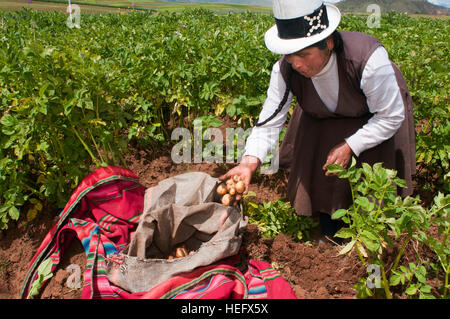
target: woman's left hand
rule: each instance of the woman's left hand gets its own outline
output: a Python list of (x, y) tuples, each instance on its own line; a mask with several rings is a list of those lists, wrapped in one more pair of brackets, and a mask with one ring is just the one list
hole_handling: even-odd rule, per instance
[(325, 173), (326, 176), (335, 175), (332, 173), (328, 172), (326, 167), (331, 164), (337, 164), (345, 168), (350, 161), (352, 155), (352, 151), (348, 144), (344, 141), (344, 142), (336, 146), (329, 152), (326, 163), (324, 164), (323, 169), (323, 170), (327, 171)]

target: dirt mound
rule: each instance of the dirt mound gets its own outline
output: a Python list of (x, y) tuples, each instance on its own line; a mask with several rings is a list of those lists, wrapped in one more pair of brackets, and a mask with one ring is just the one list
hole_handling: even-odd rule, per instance
[(286, 235), (281, 234), (273, 239), (264, 239), (258, 233), (257, 227), (253, 225), (249, 225), (244, 238), (244, 245), (249, 258), (263, 260), (270, 262), (292, 286), (298, 298), (306, 299), (327, 298), (354, 298), (356, 292), (353, 288), (353, 284), (358, 281), (359, 276), (364, 275), (364, 271), (356, 257), (338, 255), (339, 247), (331, 242), (322, 241), (313, 243), (296, 242)]
[[(358, 279), (367, 275), (366, 269), (361, 263), (355, 254), (350, 256), (337, 254), (341, 247), (330, 240), (318, 240), (317, 228), (311, 243), (297, 242), (287, 236), (282, 234), (273, 239), (262, 238), (255, 225), (249, 225), (244, 235), (242, 247), (247, 258), (266, 261), (272, 264), (290, 284), (298, 298), (355, 298), (357, 292), (352, 288)], [(47, 207), (32, 223), (21, 218), (18, 222), (10, 224), (10, 229), (0, 234), (0, 299), (18, 298), (30, 262), (46, 234), (56, 221), (59, 212), (56, 208)], [(209, 163), (174, 165), (168, 154), (154, 156), (142, 151), (138, 151), (126, 156), (128, 168), (138, 174), (141, 183), (146, 187), (154, 186), (163, 179), (183, 173), (193, 171), (206, 172), (215, 177), (219, 177), (229, 169), (226, 165)], [(76, 239), (62, 256), (62, 260), (54, 275), (42, 292), (41, 298), (73, 299), (81, 297), (81, 289), (68, 284), (71, 278), (67, 267), (72, 264), (79, 265), (81, 277), (84, 273), (86, 259), (82, 244)], [(250, 189), (258, 194), (255, 202), (272, 201), (285, 196), (287, 174), (281, 171), (274, 175), (257, 175), (252, 182)], [(414, 262), (418, 253), (431, 262), (437, 257), (430, 251), (413, 242), (407, 248), (401, 263)], [(399, 245), (386, 252), (388, 261), (395, 255)]]

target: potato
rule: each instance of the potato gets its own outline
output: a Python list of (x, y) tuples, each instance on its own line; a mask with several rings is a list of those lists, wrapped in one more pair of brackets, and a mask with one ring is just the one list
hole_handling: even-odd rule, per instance
[(234, 188), (235, 184), (234, 180), (232, 179), (228, 179), (226, 182), (226, 186), (228, 191), (232, 188)]
[(219, 184), (216, 190), (217, 194), (221, 195), (225, 195), (227, 192), (227, 188), (225, 184), (224, 183), (220, 183), (222, 184)]
[(187, 256), (188, 254), (185, 248), (183, 247), (178, 247), (176, 250), (175, 255), (177, 258), (181, 258)]
[(245, 185), (243, 181), (238, 181), (235, 186), (235, 191), (236, 189), (237, 193), (242, 194), (245, 190)]
[(233, 177), (233, 181), (236, 182), (242, 181), (241, 180), (241, 179), (239, 175), (234, 175)]
[(224, 206), (230, 206), (232, 203), (233, 198), (232, 195), (228, 194), (224, 194), (226, 195), (223, 195), (221, 201)]
[(233, 187), (229, 189), (229, 194), (233, 196), (236, 194), (236, 190), (235, 187)]

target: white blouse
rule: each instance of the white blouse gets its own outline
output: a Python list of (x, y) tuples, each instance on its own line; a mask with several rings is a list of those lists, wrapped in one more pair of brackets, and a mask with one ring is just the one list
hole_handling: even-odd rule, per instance
[[(365, 125), (352, 135), (344, 139), (357, 157), (364, 151), (377, 145), (393, 136), (405, 118), (403, 101), (387, 51), (381, 46), (376, 49), (368, 60), (362, 75), (360, 86), (367, 99), (367, 104), (370, 112), (374, 114)], [(286, 103), (281, 111), (270, 121), (262, 126), (252, 128), (251, 133), (247, 140), (244, 155), (252, 155), (260, 159), (262, 164), (269, 151), (278, 143), (279, 135), (285, 122), (293, 97), (292, 91), (290, 92)], [(326, 66), (316, 75), (311, 79), (318, 94), (328, 109), (333, 113), (338, 105), (339, 80), (336, 55), (334, 51)], [(281, 74), (278, 61), (273, 66), (266, 99), (259, 117), (260, 122), (271, 116), (278, 106), (284, 95), (286, 84)]]

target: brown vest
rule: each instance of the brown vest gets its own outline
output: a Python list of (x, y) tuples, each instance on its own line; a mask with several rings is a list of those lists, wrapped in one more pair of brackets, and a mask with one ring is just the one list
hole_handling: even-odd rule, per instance
[[(382, 45), (376, 38), (362, 33), (344, 31), (340, 31), (344, 45), (343, 51), (337, 54), (339, 81), (339, 91), (337, 107), (334, 113), (329, 111), (319, 96), (311, 80), (294, 71), (284, 57), (279, 60), (280, 68), (285, 81), (289, 81), (291, 90), (296, 97), (298, 102), (291, 117), (286, 134), (280, 149), (280, 165), (290, 170), (287, 195), (297, 213), (301, 215), (311, 215), (317, 212), (332, 214), (337, 209), (349, 207), (352, 202), (348, 181), (332, 176), (326, 176), (322, 168), (331, 149), (353, 134), (366, 123), (372, 115), (368, 108), (366, 98), (360, 87), (361, 77), (367, 61), (377, 47)], [(391, 138), (377, 146), (362, 152), (357, 159), (359, 166), (363, 162), (371, 164), (382, 162), (384, 167), (397, 170), (399, 177), (406, 180), (408, 188), (399, 190), (399, 195), (406, 196), (412, 194), (412, 182), (411, 175), (415, 173), (415, 136), (412, 103), (406, 82), (397, 66), (392, 62), (405, 107), (405, 119), (397, 133)]]

